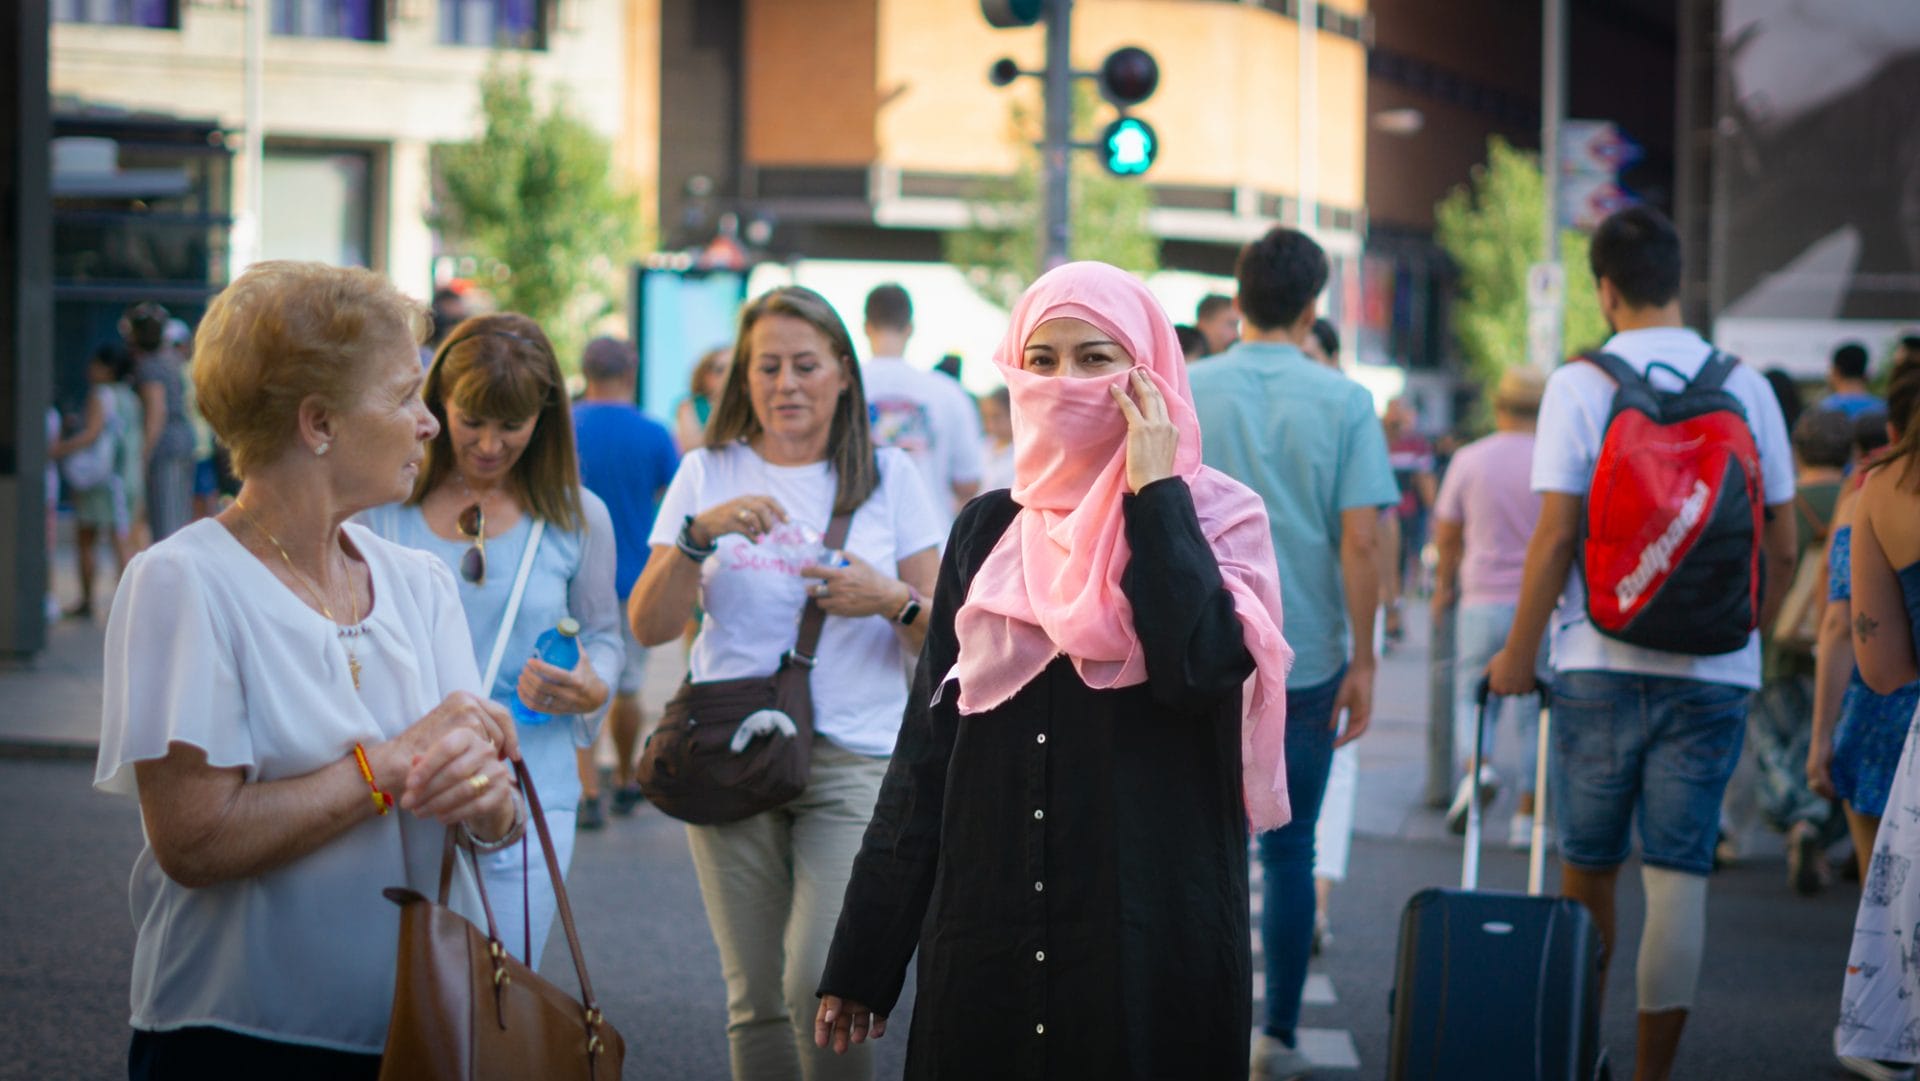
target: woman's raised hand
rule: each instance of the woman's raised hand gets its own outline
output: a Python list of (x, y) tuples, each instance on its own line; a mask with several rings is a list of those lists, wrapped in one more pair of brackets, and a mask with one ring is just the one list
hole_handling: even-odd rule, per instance
[(754, 539), (765, 534), (789, 518), (783, 507), (774, 497), (760, 495), (745, 495), (710, 508), (695, 516), (693, 524), (694, 541), (704, 547), (712, 544), (723, 535), (735, 533)]
[(823, 995), (816, 1015), (815, 1036), (816, 1047), (825, 1048), (831, 1046), (836, 1053), (844, 1053), (850, 1045), (881, 1038), (886, 1030), (887, 1018), (859, 1003), (829, 994)]
[(1129, 489), (1136, 494), (1149, 484), (1173, 476), (1179, 432), (1171, 421), (1163, 395), (1142, 369), (1135, 367), (1128, 377), (1131, 394), (1115, 385), (1110, 390), (1128, 424), (1126, 472)]

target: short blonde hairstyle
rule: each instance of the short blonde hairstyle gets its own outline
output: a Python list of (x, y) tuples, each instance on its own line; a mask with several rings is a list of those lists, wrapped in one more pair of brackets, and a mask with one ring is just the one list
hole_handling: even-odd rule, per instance
[(232, 470), (239, 477), (279, 456), (292, 440), (301, 402), (317, 395), (330, 409), (349, 410), (372, 383), (376, 359), (390, 349), (419, 346), (430, 326), (425, 305), (406, 296), (385, 277), (366, 269), (336, 267), (314, 262), (270, 261), (254, 264), (212, 301), (196, 332), (192, 374), (198, 410), (230, 453)]

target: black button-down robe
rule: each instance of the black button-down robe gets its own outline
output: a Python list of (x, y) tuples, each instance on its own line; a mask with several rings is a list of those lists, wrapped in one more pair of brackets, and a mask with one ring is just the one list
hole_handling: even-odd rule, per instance
[(966, 717), (957, 712), (958, 683), (942, 684), (958, 657), (953, 618), (975, 573), (1020, 509), (1005, 490), (982, 495), (960, 514), (943, 561), (929, 630), (896, 749), (849, 885), (820, 989), (887, 1013), (894, 1008), (916, 946), (920, 963), (906, 1074), (909, 1079), (1243, 1079), (1248, 1068), (1251, 998), (1246, 817), (1242, 797), (1241, 695), (1254, 665), (1184, 480), (1161, 481), (1123, 500), (1131, 557), (1121, 583), (1145, 654), (1148, 683), (1114, 690), (1091, 690), (1063, 656), (998, 709)]

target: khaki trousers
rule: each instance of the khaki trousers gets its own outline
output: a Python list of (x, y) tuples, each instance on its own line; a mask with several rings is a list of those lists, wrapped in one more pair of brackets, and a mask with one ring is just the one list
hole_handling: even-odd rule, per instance
[(788, 805), (727, 826), (688, 826), (689, 843), (711, 929), (719, 952), (728, 991), (728, 1038), (733, 1081), (870, 1081), (874, 1071), (870, 1045), (857, 1045), (841, 1055), (814, 1046), (815, 995), (855, 858), (887, 768), (887, 759), (856, 754), (815, 736), (808, 790)]

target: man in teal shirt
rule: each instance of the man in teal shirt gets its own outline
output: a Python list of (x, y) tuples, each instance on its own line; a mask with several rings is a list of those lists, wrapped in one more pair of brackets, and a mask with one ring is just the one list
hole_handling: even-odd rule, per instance
[[(1371, 645), (1379, 588), (1374, 549), (1379, 509), (1400, 499), (1370, 394), (1353, 381), (1309, 359), (1299, 347), (1312, 330), (1329, 269), (1325, 253), (1308, 235), (1277, 227), (1241, 252), (1236, 267), (1243, 340), (1188, 372), (1203, 435), (1203, 461), (1253, 488), (1265, 500), (1279, 568), (1285, 612), (1284, 634), (1297, 653), (1287, 694), (1286, 771), (1293, 816), (1288, 825), (1258, 838), (1266, 885), (1261, 929), (1265, 959), (1267, 1017), (1252, 1060), (1255, 1081), (1286, 1081), (1305, 1076), (1312, 1064), (1296, 1048), (1296, 1032), (1311, 946), (1315, 899), (1312, 879), (1315, 828), (1334, 748), (1362, 735), (1370, 718), (1375, 666)], [(1344, 711), (1345, 731), (1334, 732)]]

